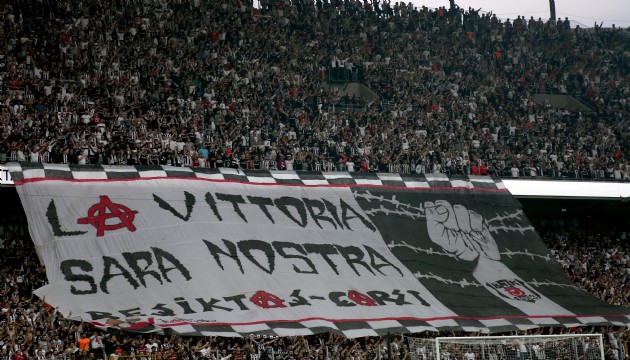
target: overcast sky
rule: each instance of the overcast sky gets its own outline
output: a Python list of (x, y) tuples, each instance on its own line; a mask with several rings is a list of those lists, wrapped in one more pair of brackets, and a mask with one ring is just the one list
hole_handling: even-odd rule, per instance
[[(599, 23), (603, 21), (605, 27), (610, 27), (614, 24), (619, 27), (630, 28), (630, 0), (555, 0), (557, 17), (568, 18), (576, 21), (588, 27), (592, 27), (596, 20)], [(522, 14), (529, 19), (532, 15), (536, 19), (540, 17), (546, 20), (549, 16), (549, 0), (455, 0), (459, 6), (466, 9), (470, 6), (476, 9), (482, 8), (483, 11), (491, 11), (499, 17), (512, 19)], [(405, 2), (411, 1), (418, 6), (436, 7), (443, 6), (449, 7), (449, 0), (405, 0)], [(392, 0), (393, 4), (398, 0)]]

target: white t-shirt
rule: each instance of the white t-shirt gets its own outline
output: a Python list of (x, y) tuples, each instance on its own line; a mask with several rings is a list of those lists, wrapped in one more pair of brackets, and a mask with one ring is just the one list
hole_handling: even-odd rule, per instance
[(29, 155), (30, 159), (30, 162), (39, 162), (39, 153), (31, 151)]
[(81, 153), (78, 157), (78, 164), (81, 165), (86, 165), (88, 154), (87, 148), (81, 152)]

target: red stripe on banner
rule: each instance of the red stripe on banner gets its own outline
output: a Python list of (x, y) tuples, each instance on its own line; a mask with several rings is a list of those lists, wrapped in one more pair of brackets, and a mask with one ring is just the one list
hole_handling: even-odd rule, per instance
[[(482, 317), (456, 316), (435, 317), (429, 318), (405, 317), (366, 318), (352, 319), (332, 319), (317, 317), (307, 318), (295, 320), (266, 320), (246, 322), (177, 322), (161, 324), (154, 324), (164, 328), (188, 325), (207, 326), (242, 326), (263, 324), (270, 323), (298, 323), (312, 321), (325, 321), (333, 323), (358, 322), (391, 321), (422, 321), (424, 322), (446, 320), (457, 320), (457, 319), (478, 321), (487, 320), (531, 319), (548, 318), (571, 318), (608, 317), (623, 317), (630, 316), (630, 314), (623, 315), (615, 314), (594, 314), (590, 315), (524, 315), (504, 316)], [(94, 325), (102, 325), (101, 323), (95, 322), (90, 323)], [(142, 326), (148, 324), (143, 321)]]
[(471, 187), (473, 188), (460, 186), (456, 187), (441, 186), (433, 187), (410, 187), (391, 185), (359, 184), (304, 184), (282, 183), (255, 182), (224, 179), (214, 179), (187, 177), (166, 176), (160, 176), (156, 177), (137, 178), (87, 179), (45, 178), (32, 178), (20, 180), (14, 180), (14, 186), (21, 186), (26, 184), (47, 181), (56, 181), (81, 183), (104, 182), (124, 182), (154, 180), (178, 180), (203, 181), (217, 183), (232, 183), (253, 185), (262, 186), (278, 186), (301, 187), (308, 187), (312, 188), (325, 187), (341, 188), (346, 187), (377, 188), (404, 190), (427, 190), (431, 191), (436, 190), (462, 190), (477, 191), (495, 193), (505, 193), (509, 191), (505, 188), (501, 189), (494, 189)]

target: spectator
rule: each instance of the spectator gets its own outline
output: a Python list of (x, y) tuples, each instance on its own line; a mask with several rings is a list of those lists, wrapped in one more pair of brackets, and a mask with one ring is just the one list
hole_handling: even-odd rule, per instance
[(80, 354), (84, 356), (88, 355), (90, 351), (90, 339), (86, 337), (86, 333), (81, 333), (81, 336), (77, 339), (77, 343), (79, 350)]

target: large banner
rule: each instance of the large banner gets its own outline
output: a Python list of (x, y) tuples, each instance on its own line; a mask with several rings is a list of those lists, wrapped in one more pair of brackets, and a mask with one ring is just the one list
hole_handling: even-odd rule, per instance
[(28, 218), (30, 231), (39, 256), (46, 267), (49, 284), (35, 293), (70, 318), (139, 331), (153, 331), (169, 328), (181, 334), (244, 336), (252, 334), (287, 336), (333, 331), (350, 337), (431, 330), (499, 332), (547, 326), (578, 326), (586, 324), (628, 324), (629, 309), (604, 304), (569, 282), (515, 201), (499, 181), (488, 177), (450, 178), (443, 175), (408, 177), (391, 174), (266, 172), (245, 172), (232, 169), (194, 169), (170, 167), (103, 167), (27, 164), (13, 169), (12, 176)]
[(0, 165), (0, 185), (13, 185), (13, 183), (12, 179), (10, 175), (10, 172), (8, 167), (4, 165)]

